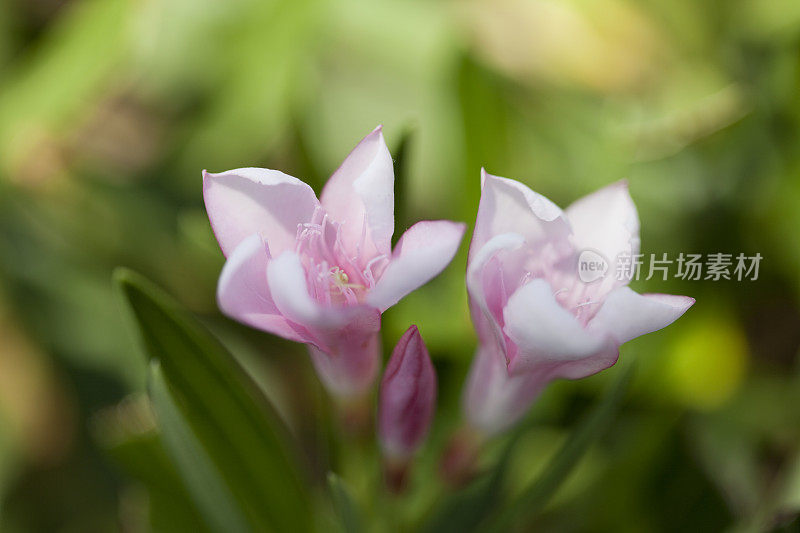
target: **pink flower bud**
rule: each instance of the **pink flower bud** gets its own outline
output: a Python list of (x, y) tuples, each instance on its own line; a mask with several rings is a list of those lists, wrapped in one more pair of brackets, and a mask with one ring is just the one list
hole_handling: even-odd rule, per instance
[(435, 409), (437, 389), (436, 375), (427, 350), (416, 326), (412, 325), (404, 334), (394, 349), (381, 383), (378, 420), (379, 439), (384, 453), (389, 460), (400, 461), (407, 460), (419, 447), (427, 435)]

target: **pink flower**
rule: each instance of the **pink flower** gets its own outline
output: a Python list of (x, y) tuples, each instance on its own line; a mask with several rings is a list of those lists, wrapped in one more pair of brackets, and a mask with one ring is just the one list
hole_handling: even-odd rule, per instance
[(464, 225), (448, 221), (423, 221), (406, 230), (392, 252), (391, 239), (394, 230), (393, 165), (379, 126), (359, 143), (325, 185), (320, 201), (308, 184), (276, 170), (245, 168), (214, 174), (204, 172), (204, 198), (211, 225), (227, 261), (220, 276), (217, 299), (223, 313), (250, 326), (309, 345), (314, 364), (324, 384), (337, 395), (361, 394), (374, 382), (379, 364), (380, 314), (410, 292), (433, 278), (453, 259), (464, 231)]
[[(483, 172), (480, 204), (469, 255), (467, 278), (471, 309), (480, 344), (470, 372), (464, 401), (469, 423), (488, 434), (498, 433), (518, 421), (547, 383), (558, 378), (578, 379), (589, 376), (616, 364), (620, 345), (638, 336), (661, 329), (676, 320), (695, 302), (690, 297), (658, 294), (638, 294), (626, 286), (629, 280), (616, 274), (623, 266), (620, 258), (635, 256), (639, 250), (639, 219), (625, 182), (615, 183), (575, 202), (564, 211), (517, 181), (490, 175)], [(579, 259), (583, 260), (587, 259), (600, 266), (599, 277), (579, 275)]]
[(416, 326), (411, 326), (400, 339), (393, 352), (381, 382), (378, 421), (378, 430), (380, 443), (385, 455), (392, 460), (402, 462), (410, 458), (423, 442), (428, 432), (435, 409), (437, 389), (436, 375), (427, 349)]

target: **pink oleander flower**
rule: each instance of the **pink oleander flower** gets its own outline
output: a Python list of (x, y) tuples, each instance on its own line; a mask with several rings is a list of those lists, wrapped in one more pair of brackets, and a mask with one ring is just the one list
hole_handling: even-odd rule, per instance
[(393, 165), (379, 126), (358, 144), (326, 184), (319, 201), (309, 185), (280, 171), (248, 167), (215, 174), (203, 172), (204, 199), (211, 225), (227, 260), (220, 276), (217, 295), (220, 308), (228, 316), (256, 328), (309, 345), (312, 359), (322, 381), (332, 393), (343, 396), (362, 394), (374, 382), (379, 364), (380, 313), (441, 272), (454, 256), (464, 232), (464, 224), (447, 221), (422, 221), (406, 230), (392, 252), (391, 239), (394, 229)]
[(401, 462), (409, 459), (423, 442), (428, 433), (435, 409), (437, 390), (436, 374), (427, 349), (416, 326), (412, 325), (401, 338), (394, 349), (381, 382), (378, 417), (378, 436), (384, 455), (392, 460)]
[[(638, 294), (626, 286), (630, 276), (618, 276), (624, 257), (634, 257), (640, 249), (638, 214), (623, 180), (576, 201), (564, 211), (549, 200), (516, 181), (483, 173), (481, 198), (468, 261), (467, 281), (471, 309), (480, 344), (469, 375), (463, 403), (470, 424), (486, 434), (495, 434), (516, 423), (547, 384), (557, 378), (577, 379), (589, 376), (616, 364), (620, 345), (636, 337), (663, 328), (677, 319), (695, 302), (691, 297), (657, 294)], [(582, 261), (587, 253), (593, 261), (606, 264), (599, 276), (579, 276), (579, 256)]]

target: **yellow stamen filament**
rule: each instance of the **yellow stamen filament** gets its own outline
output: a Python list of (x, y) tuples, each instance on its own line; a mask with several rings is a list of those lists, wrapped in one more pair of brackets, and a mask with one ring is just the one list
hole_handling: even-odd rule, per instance
[(332, 278), (332, 285), (342, 291), (347, 288), (352, 289), (363, 289), (364, 285), (349, 283), (349, 278), (347, 274), (341, 268), (337, 267), (333, 267), (330, 271)]

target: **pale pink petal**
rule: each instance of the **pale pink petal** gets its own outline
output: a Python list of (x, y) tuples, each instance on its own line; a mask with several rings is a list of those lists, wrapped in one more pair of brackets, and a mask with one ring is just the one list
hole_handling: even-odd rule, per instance
[(505, 275), (503, 262), (496, 254), (482, 267), (476, 281), (475, 271), (472, 272), (474, 290), (470, 290), (470, 299), (469, 304), (473, 322), (480, 342), (496, 342), (499, 336), (504, 337), (501, 331), (503, 309), (510, 295), (509, 290), (505, 282)]
[(344, 326), (352, 316), (352, 309), (342, 308), (325, 307), (312, 298), (308, 290), (305, 272), (299, 256), (295, 253), (287, 251), (270, 261), (267, 270), (267, 279), (272, 298), (279, 312), (288, 319), (311, 330), (319, 329), (326, 330)]
[(266, 331), (297, 342), (308, 342), (308, 337), (301, 327), (291, 323), (282, 316), (273, 302), (267, 282), (267, 266), (270, 258), (268, 248), (262, 237), (254, 234), (242, 241), (235, 249), (226, 261), (219, 279), (217, 294), (219, 307), (227, 316), (261, 330)]
[(494, 236), (506, 233), (518, 233), (524, 236), (530, 246), (544, 241), (566, 242), (571, 230), (567, 221), (560, 208), (548, 199), (516, 181), (491, 175), (482, 170), (482, 192), (472, 241), (470, 247), (470, 259)]
[(627, 287), (619, 287), (609, 294), (593, 319), (589, 322), (589, 329), (611, 335), (617, 343), (621, 344), (639, 336), (664, 328), (681, 316), (694, 304), (695, 300), (691, 297), (661, 294), (639, 294)]
[(500, 299), (502, 276), (487, 276), (486, 269), (492, 259), (501, 252), (516, 249), (523, 245), (525, 241), (522, 235), (515, 233), (505, 233), (493, 237), (478, 250), (469, 261), (466, 280), (471, 302), (472, 313), (476, 328), (483, 342), (489, 342), (490, 335), (504, 351), (507, 344), (499, 322), (502, 317), (495, 314), (498, 310), (492, 304)]
[(253, 234), (260, 233), (265, 237), (273, 254), (277, 255), (294, 247), (298, 224), (308, 222), (319, 204), (311, 187), (299, 180), (278, 171), (258, 168), (241, 168), (217, 174), (203, 172), (203, 189), (206, 208), (211, 225), (224, 254), (228, 257), (242, 240)]
[(604, 337), (585, 330), (578, 320), (558, 303), (549, 284), (544, 279), (534, 279), (516, 291), (510, 298), (504, 311), (505, 326), (504, 331), (518, 348), (517, 356), (509, 362), (509, 370), (513, 373), (536, 369), (538, 365), (579, 359), (595, 353), (605, 346), (607, 341)]
[(610, 342), (598, 352), (584, 358), (563, 363), (553, 370), (552, 378), (579, 379), (591, 376), (616, 364), (619, 357), (619, 349), (615, 342)]
[(374, 382), (381, 364), (380, 333), (381, 316), (378, 310), (365, 305), (345, 308), (330, 309), (326, 311), (335, 313), (348, 321), (344, 326), (333, 328), (324, 327), (315, 329), (316, 341), (309, 347), (313, 362), (320, 378), (329, 390), (340, 397), (363, 395)]
[(500, 433), (514, 424), (523, 416), (548, 382), (547, 376), (540, 373), (523, 373), (510, 375), (503, 355), (496, 346), (480, 344), (471, 366), (462, 400), (463, 408), (470, 425), (489, 435)]
[(623, 180), (610, 185), (576, 201), (567, 208), (565, 212), (573, 231), (573, 241), (578, 251), (590, 250), (600, 253), (610, 265), (605, 279), (596, 283), (606, 288), (600, 292), (608, 293), (613, 288), (627, 283), (627, 279), (618, 279), (617, 258), (621, 253), (631, 257), (639, 253), (640, 246), (638, 213), (629, 192), (627, 182)]
[(342, 234), (345, 247), (352, 256), (367, 254), (363, 257), (373, 257), (383, 254), (389, 255), (391, 251), (391, 238), (394, 228), (394, 178), (393, 163), (379, 126), (362, 140), (347, 157), (339, 168), (330, 178), (324, 188), (321, 197), (321, 203), (334, 220), (342, 224)]
[[(323, 352), (315, 345), (309, 345), (309, 351), (315, 368), (320, 379), (328, 390), (340, 398), (363, 396), (374, 383), (378, 373), (381, 361), (380, 352), (380, 339), (378, 333), (370, 333), (362, 335), (346, 335), (340, 338), (343, 342), (332, 347), (326, 347), (327, 351)], [(379, 329), (379, 316), (376, 316), (378, 323)]]
[(496, 346), (483, 344), (479, 348), (473, 361), (462, 401), (464, 410), (471, 425), (479, 429), (488, 435), (494, 435), (507, 429), (524, 416), (544, 388), (556, 378), (577, 379), (587, 377), (616, 364), (618, 353), (616, 347), (608, 345), (598, 352), (581, 359), (561, 361), (557, 360), (542, 361), (529, 371), (510, 373), (503, 356)]
[(367, 297), (367, 303), (383, 311), (392, 306), (409, 293), (427, 282), (437, 275), (451, 262), (457, 251), (466, 227), (464, 224), (444, 220), (440, 221), (425, 221), (415, 224), (402, 235), (393, 252), (392, 258), (375, 286)]

